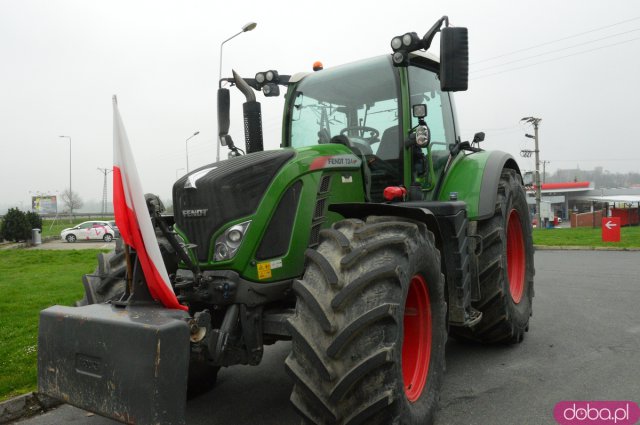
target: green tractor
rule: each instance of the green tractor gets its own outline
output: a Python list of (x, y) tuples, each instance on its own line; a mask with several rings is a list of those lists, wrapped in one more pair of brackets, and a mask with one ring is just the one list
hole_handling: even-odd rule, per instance
[[(118, 247), (114, 253), (100, 255), (97, 272), (84, 278), (86, 294), (78, 307), (53, 306), (41, 313), (39, 343), (39, 391), (120, 422), (142, 424), (183, 424), (187, 393), (194, 395), (213, 386), (219, 367), (260, 364), (265, 345), (291, 340), (291, 351), (284, 366), (294, 382), (290, 401), (306, 424), (432, 424), (445, 367), (445, 344), (448, 336), (485, 343), (517, 343), (523, 340), (532, 312), (534, 266), (530, 219), (519, 167), (510, 154), (481, 150), (482, 132), (471, 143), (460, 141), (451, 91), (467, 90), (468, 45), (466, 28), (450, 27), (444, 16), (422, 38), (413, 32), (391, 39), (392, 53), (333, 68), (287, 76), (272, 70), (245, 79), (236, 74), (224, 80), (244, 93), (245, 150), (238, 148), (229, 135), (229, 89), (218, 89), (219, 141), (230, 149), (229, 159), (199, 168), (179, 179), (173, 186), (174, 216), (162, 215), (162, 205), (154, 195), (146, 198), (176, 295), (189, 311), (165, 309), (151, 298), (135, 255)], [(281, 150), (263, 151), (261, 109), (254, 93), (275, 97), (286, 86)], [(441, 60), (426, 52), (439, 31)]]

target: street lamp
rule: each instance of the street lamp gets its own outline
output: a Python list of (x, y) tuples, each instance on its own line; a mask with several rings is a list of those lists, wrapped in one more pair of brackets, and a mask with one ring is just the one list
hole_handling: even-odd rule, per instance
[[(241, 30), (237, 33), (223, 41), (220, 45), (219, 73), (219, 88), (222, 84), (222, 74), (223, 52), (223, 48), (224, 44), (239, 35), (245, 32), (251, 31), (257, 27), (257, 23), (253, 22), (249, 22), (243, 26)], [(220, 141), (218, 138), (217, 142), (216, 157), (216, 162), (219, 162), (220, 158)]]
[(188, 151), (188, 144), (187, 142), (192, 138), (198, 135), (199, 133), (199, 131), (197, 131), (195, 132), (185, 140), (186, 158), (186, 166), (187, 174), (189, 171), (189, 163), (188, 156), (189, 158)]
[(539, 148), (538, 129), (539, 125), (542, 120), (541, 118), (529, 117), (523, 117), (520, 121), (525, 123), (532, 124), (534, 128), (534, 135), (526, 134), (525, 133), (525, 137), (534, 139), (535, 143), (535, 147), (534, 151), (535, 157), (535, 167), (536, 171), (535, 175), (536, 195), (535, 193), (536, 205), (536, 219), (538, 228), (543, 228), (541, 225), (540, 206), (541, 208), (541, 193), (540, 172), (539, 167), (540, 163), (539, 156)]
[(73, 202), (72, 195), (73, 197), (72, 186), (72, 170), (71, 166), (72, 162), (71, 147), (71, 137), (69, 136), (60, 135), (59, 137), (62, 138), (67, 138), (69, 142), (69, 198), (70, 214), (72, 218), (73, 216)]

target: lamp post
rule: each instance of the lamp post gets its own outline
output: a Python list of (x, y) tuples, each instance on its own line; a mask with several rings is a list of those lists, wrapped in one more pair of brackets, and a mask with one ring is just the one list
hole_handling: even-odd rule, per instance
[(71, 137), (67, 136), (61, 135), (60, 138), (67, 138), (69, 142), (69, 198), (70, 216), (73, 217), (73, 201), (72, 196), (73, 198), (72, 185), (72, 170), (71, 166), (72, 162), (71, 139)]
[(541, 198), (540, 168), (538, 136), (538, 128), (540, 123), (542, 119), (533, 117), (525, 117), (520, 120), (531, 124), (532, 124), (534, 128), (534, 135), (526, 134), (524, 135), (529, 138), (533, 138), (535, 142), (535, 147), (534, 151), (535, 155), (535, 167), (536, 171), (535, 175), (536, 195), (535, 194), (536, 202), (536, 219), (538, 228), (542, 228), (541, 218), (540, 214)]
[[(245, 32), (251, 31), (257, 27), (257, 23), (253, 22), (249, 22), (243, 26), (241, 30), (237, 33), (223, 41), (220, 45), (219, 72), (219, 87), (221, 87), (222, 81), (221, 82), (222, 77), (223, 49), (224, 44), (239, 35)], [(216, 158), (216, 162), (219, 162), (220, 158), (220, 140), (217, 140)]]
[(189, 161), (188, 148), (188, 144), (187, 142), (192, 138), (198, 135), (199, 133), (199, 131), (197, 131), (195, 132), (185, 140), (186, 158), (186, 166), (187, 174), (189, 171)]

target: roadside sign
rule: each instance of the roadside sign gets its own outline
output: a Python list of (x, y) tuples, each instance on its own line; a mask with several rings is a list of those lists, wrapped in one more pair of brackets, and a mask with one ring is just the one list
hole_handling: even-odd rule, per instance
[(602, 218), (602, 240), (605, 242), (620, 242), (620, 238), (621, 233), (620, 228), (621, 221), (619, 217), (610, 217), (606, 218)]

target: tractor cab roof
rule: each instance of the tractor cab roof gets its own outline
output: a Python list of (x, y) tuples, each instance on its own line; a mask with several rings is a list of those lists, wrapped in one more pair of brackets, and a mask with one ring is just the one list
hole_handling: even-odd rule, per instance
[[(437, 65), (439, 62), (439, 57), (431, 52), (419, 51), (415, 51), (410, 54), (410, 57), (418, 57), (422, 58), (427, 59), (436, 63)], [(314, 74), (314, 72), (300, 72), (293, 74), (289, 80), (289, 83), (296, 83), (308, 76)], [(330, 70), (334, 68), (329, 68), (326, 70)], [(357, 63), (358, 62), (353, 62), (349, 64)], [(381, 55), (386, 57), (388, 55)]]

